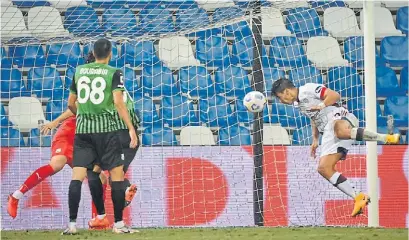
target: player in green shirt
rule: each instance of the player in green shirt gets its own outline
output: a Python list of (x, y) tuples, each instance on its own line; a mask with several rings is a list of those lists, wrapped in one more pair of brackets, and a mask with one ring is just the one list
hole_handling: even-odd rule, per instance
[[(122, 72), (118, 69), (108, 66), (112, 53), (112, 45), (110, 41), (105, 39), (100, 39), (95, 42), (93, 52), (96, 59), (94, 63), (87, 64), (77, 67), (71, 87), (68, 102), (69, 109), (77, 116), (76, 133), (74, 141), (73, 168), (73, 174), (69, 189), (69, 202), (70, 222), (68, 227), (62, 234), (76, 234), (76, 222), (81, 194), (82, 182), (87, 175), (87, 170), (92, 170), (96, 164), (104, 170), (109, 170), (112, 182), (111, 184), (115, 223), (112, 230), (116, 233), (132, 233), (132, 230), (125, 226), (122, 218), (125, 201), (125, 189), (122, 150), (117, 132), (118, 128), (113, 115), (117, 112), (126, 125), (129, 132), (130, 148), (136, 148), (138, 141), (135, 128), (133, 125), (123, 98), (124, 89)], [(98, 213), (98, 218), (102, 220), (106, 219), (102, 193), (102, 184), (95, 180), (94, 187), (90, 187), (92, 198)], [(92, 177), (88, 176), (89, 181), (94, 181)]]

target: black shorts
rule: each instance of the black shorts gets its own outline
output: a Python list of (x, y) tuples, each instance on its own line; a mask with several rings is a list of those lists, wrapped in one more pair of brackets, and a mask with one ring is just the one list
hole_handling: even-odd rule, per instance
[(139, 136), (138, 137), (138, 144), (136, 148), (134, 149), (129, 147), (131, 139), (130, 138), (129, 134), (129, 130), (125, 129), (121, 130), (118, 130), (118, 134), (120, 141), (121, 146), (123, 154), (124, 154), (124, 166), (123, 168), (125, 173), (126, 173), (137, 152), (140, 145)]
[(100, 166), (104, 170), (110, 170), (114, 168), (125, 164), (122, 158), (122, 151), (117, 132), (109, 132), (107, 133), (80, 134), (76, 134), (74, 140), (73, 167), (84, 167), (88, 169), (92, 170), (95, 165)]

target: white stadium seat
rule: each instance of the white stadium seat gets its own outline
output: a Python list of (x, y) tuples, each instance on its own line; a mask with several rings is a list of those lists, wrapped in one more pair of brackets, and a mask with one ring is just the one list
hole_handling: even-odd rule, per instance
[(235, 5), (233, 0), (226, 0), (222, 1), (218, 0), (196, 0), (196, 1), (199, 6), (207, 11), (213, 11), (217, 8), (228, 7), (236, 6)]
[(70, 7), (77, 6), (82, 6), (87, 5), (86, 1), (84, 0), (48, 0), (46, 1), (50, 2), (53, 7), (60, 10), (64, 10)]
[[(380, 38), (387, 36), (400, 36), (404, 35), (401, 31), (396, 29), (394, 22), (393, 17), (391, 13), (387, 8), (379, 7), (374, 7), (374, 19), (374, 23), (375, 37)], [(363, 15), (365, 10), (360, 11), (360, 26), (362, 30), (363, 32), (364, 30), (364, 19)]]
[(45, 7), (35, 7), (30, 9), (28, 13), (28, 28), (34, 36), (39, 38), (43, 38), (64, 37), (69, 36), (69, 32), (66, 30), (64, 28), (60, 14), (58, 10), (52, 7), (43, 6)]
[(302, 7), (309, 7), (309, 4), (307, 0), (288, 0), (284, 1), (280, 0), (268, 0), (272, 5), (274, 7), (282, 9), (288, 9)]
[(201, 126), (190, 126), (182, 128), (182, 129), (180, 133), (180, 145), (193, 145), (197, 146), (210, 145), (215, 145), (215, 142), (213, 134), (209, 128)]
[(360, 29), (358, 25), (357, 19), (353, 10), (349, 8), (339, 7), (333, 7), (331, 8), (327, 8), (324, 12), (324, 29), (328, 31), (332, 36), (337, 37), (342, 37), (357, 36), (362, 35), (362, 31)]
[(1, 0), (1, 7), (6, 7), (14, 5), (13, 4), (11, 0)]
[(261, 9), (262, 23), (262, 32), (263, 38), (270, 38), (270, 39), (276, 36), (291, 36), (292, 34), (286, 27), (283, 18), (282, 14), (280, 10), (276, 8), (263, 8)]
[(9, 105), (9, 120), (19, 129), (23, 132), (27, 132), (34, 128), (38, 128), (39, 124), (39, 121), (43, 121), (44, 123), (48, 122), (45, 118), (41, 102), (37, 98), (31, 97), (15, 97), (10, 100)]
[[(364, 8), (363, 7), (363, 0), (346, 0), (343, 2), (347, 3), (349, 8), (360, 9)], [(374, 2), (374, 6), (381, 6), (381, 1), (372, 1)]]
[(408, 6), (409, 4), (408, 0), (404, 1), (388, 0), (383, 0), (382, 2), (384, 3), (386, 8), (390, 9), (393, 8), (391, 9), (396, 9), (402, 7)]
[(314, 63), (317, 68), (322, 69), (328, 68), (336, 66), (344, 66), (348, 65), (348, 61), (343, 58), (341, 52), (340, 48), (336, 39), (332, 37), (323, 36), (313, 37), (308, 40), (307, 45), (307, 59)]
[(3, 40), (8, 40), (17, 37), (22, 37), (31, 36), (31, 34), (27, 29), (22, 12), (16, 7), (12, 6), (6, 7), (2, 6), (1, 11), (1, 36)]
[(290, 139), (288, 133), (283, 127), (276, 125), (264, 125), (263, 128), (263, 144), (266, 145), (290, 145)]
[(188, 38), (180, 36), (173, 36), (175, 37), (164, 38), (160, 39), (159, 44), (159, 56), (160, 60), (164, 62), (167, 67), (172, 68), (179, 68), (185, 66), (193, 66), (200, 65), (200, 63), (195, 57), (193, 53), (192, 46)]

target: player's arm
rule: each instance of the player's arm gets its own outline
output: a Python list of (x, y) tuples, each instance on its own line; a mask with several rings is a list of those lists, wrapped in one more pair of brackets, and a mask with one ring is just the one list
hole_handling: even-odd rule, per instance
[(77, 111), (76, 100), (77, 102), (77, 88), (76, 84), (75, 77), (74, 78), (72, 81), (70, 88), (70, 92), (68, 100), (68, 109), (73, 113), (71, 114), (76, 115)]
[(315, 90), (316, 97), (322, 100), (322, 102), (317, 106), (311, 108), (311, 110), (321, 110), (327, 106), (329, 106), (333, 105), (339, 101), (341, 97), (340, 97), (339, 93), (336, 92), (322, 85), (318, 85), (317, 83)]
[(315, 121), (311, 121), (312, 131), (313, 141), (318, 143), (319, 141), (319, 136), (320, 134), (318, 129), (315, 123), (313, 122)]
[(49, 135), (48, 134), (51, 130), (55, 128), (62, 122), (68, 118), (74, 115), (71, 110), (68, 109), (64, 112), (54, 120), (46, 124), (41, 127), (41, 133), (45, 135)]

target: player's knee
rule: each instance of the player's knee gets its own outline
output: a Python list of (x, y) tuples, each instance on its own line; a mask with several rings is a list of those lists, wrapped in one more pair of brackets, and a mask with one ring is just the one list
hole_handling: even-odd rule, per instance
[(334, 132), (336, 137), (340, 139), (350, 139), (351, 135), (351, 129), (349, 123), (344, 120), (338, 120), (340, 121), (335, 122), (334, 127)]
[(74, 167), (72, 173), (72, 180), (78, 180), (82, 182), (87, 176), (87, 169), (82, 167)]
[(320, 175), (326, 178), (329, 176), (332, 171), (332, 166), (329, 165), (324, 163), (320, 163), (318, 166), (317, 170)]
[(53, 168), (54, 172), (57, 172), (63, 169), (67, 161), (67, 159), (66, 157), (61, 155), (62, 156), (55, 156), (51, 158), (49, 165)]
[(119, 166), (114, 168), (109, 171), (110, 172), (110, 176), (113, 182), (114, 181), (123, 181), (124, 178), (123, 165), (121, 165)]

